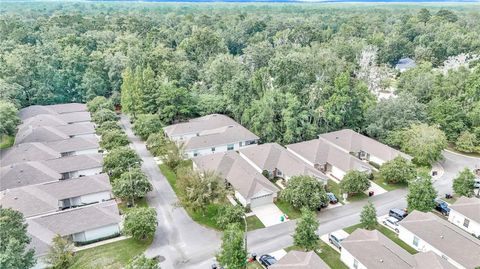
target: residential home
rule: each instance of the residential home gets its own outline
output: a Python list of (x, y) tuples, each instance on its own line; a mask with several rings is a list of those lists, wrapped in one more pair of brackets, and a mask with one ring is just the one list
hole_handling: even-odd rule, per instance
[(34, 142), (32, 143), (25, 143), (14, 145), (7, 149), (0, 151), (0, 162), (1, 166), (5, 166), (21, 162), (40, 161), (59, 158), (62, 156), (59, 152), (42, 143)]
[(311, 176), (326, 184), (328, 179), (328, 177), (322, 172), (314, 168), (306, 163), (290, 151), (276, 143), (269, 143), (251, 147), (250, 147), (239, 150), (239, 154), (259, 172), (267, 171), (272, 178), (282, 178), (288, 181), (292, 176), (306, 175)]
[(406, 218), (399, 222), (399, 238), (412, 247), (419, 251), (424, 252), (432, 251), (446, 260), (458, 269), (474, 269), (480, 265), (480, 240), (458, 227), (443, 219), (431, 212), (426, 213), (417, 211), (413, 211)]
[(245, 206), (255, 207), (271, 203), (273, 203), (277, 196), (278, 188), (253, 167), (237, 153), (233, 151), (226, 152), (218, 153), (193, 158), (193, 168), (200, 171), (213, 171), (219, 174), (225, 181), (228, 186), (231, 186), (235, 192), (235, 196), (240, 203)]
[(51, 182), (43, 184), (31, 185), (5, 190), (0, 193), (0, 205), (5, 208), (11, 208), (21, 212), (27, 218), (52, 213), (66, 209), (88, 205), (90, 204), (103, 202), (112, 199), (111, 186), (109, 181), (109, 177), (105, 174), (91, 176), (70, 180), (63, 180)]
[(339, 180), (343, 179), (344, 175), (349, 171), (353, 170), (370, 173), (375, 169), (372, 166), (366, 162), (364, 162), (327, 141), (319, 138), (286, 146), (288, 151), (289, 151), (294, 155), (305, 162), (312, 167)]
[(51, 160), (43, 161), (46, 166), (61, 174), (63, 179), (67, 179), (93, 175), (100, 174), (103, 168), (103, 154), (83, 154), (81, 155), (77, 155), (60, 158)]
[(5, 166), (0, 167), (0, 190), (3, 191), (3, 190), (17, 188), (29, 185), (39, 184), (61, 180), (63, 176), (58, 172), (41, 162), (37, 161), (31, 161), (29, 162), (24, 162), (16, 163)]
[(85, 104), (75, 103), (67, 103), (69, 104), (46, 105), (47, 106), (38, 105), (34, 105), (24, 108), (19, 111), (19, 117), (23, 120), (33, 117), (37, 115), (46, 114), (50, 114), (54, 115), (71, 113), (80, 112), (87, 112), (87, 108)]
[(439, 256), (432, 252), (420, 253), (413, 255), (408, 252), (377, 230), (356, 229), (352, 234), (342, 241), (341, 256), (340, 260), (352, 269), (441, 269), (455, 269), (455, 267)]
[(381, 165), (386, 162), (394, 159), (395, 157), (400, 156), (406, 159), (411, 160), (410, 156), (388, 146), (373, 139), (358, 133), (350, 129), (344, 129), (338, 131), (322, 134), (319, 137), (337, 146), (347, 152), (362, 160), (376, 164)]
[(77, 137), (96, 138), (94, 125), (91, 123), (78, 123), (76, 124), (72, 124), (56, 126), (43, 126), (39, 127), (27, 126), (22, 126), (18, 131), (15, 140), (15, 144), (18, 144), (32, 142), (49, 142), (67, 139)]
[(268, 267), (274, 269), (331, 269), (315, 252), (311, 251), (307, 252), (299, 251), (290, 251), (275, 264)]
[(32, 238), (31, 246), (35, 249), (37, 257), (41, 257), (48, 253), (48, 247), (51, 243), (52, 239), (57, 235), (67, 238), (77, 244), (85, 244), (89, 242), (100, 240), (106, 238), (113, 237), (120, 234), (120, 229), (119, 224), (121, 220), (116, 202), (113, 200), (102, 203), (99, 203), (87, 206), (75, 208), (41, 216), (29, 218), (27, 220), (28, 227), (27, 229), (29, 234)]
[(99, 152), (99, 145), (98, 140), (95, 136), (94, 138), (90, 137), (74, 137), (68, 139), (55, 141), (45, 142), (45, 145), (60, 153), (62, 157), (76, 155), (90, 154), (94, 154)]
[(450, 206), (450, 211), (448, 220), (452, 223), (463, 229), (463, 230), (480, 238), (480, 199), (473, 197), (470, 198), (466, 197), (460, 197), (455, 203)]
[(259, 137), (254, 134), (227, 116), (218, 114), (213, 114), (193, 119), (186, 122), (180, 123), (168, 126), (164, 128), (165, 135), (171, 140), (182, 146), (186, 157), (190, 158), (198, 156), (202, 156), (215, 153), (241, 149), (258, 143)]

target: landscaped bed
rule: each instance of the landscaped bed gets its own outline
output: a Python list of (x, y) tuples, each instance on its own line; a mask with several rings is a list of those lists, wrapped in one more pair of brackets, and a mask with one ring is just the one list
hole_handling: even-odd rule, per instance
[[(418, 252), (400, 239), (399, 239), (397, 234), (393, 231), (383, 225), (377, 224), (378, 225), (374, 228), (394, 242), (398, 245), (403, 248), (408, 252), (412, 254), (414, 254), (418, 253)], [(350, 234), (351, 233), (358, 228), (363, 228), (363, 225), (360, 223), (355, 225), (348, 227), (344, 229), (343, 230)]]
[(124, 268), (131, 259), (144, 252), (152, 242), (152, 240), (147, 240), (143, 242), (140, 242), (133, 239), (127, 239), (123, 240), (80, 251), (75, 254), (75, 262), (69, 269), (117, 269)]
[[(340, 203), (343, 203), (343, 198), (340, 191), (339, 184), (330, 179), (329, 179), (327, 183), (327, 191), (330, 192), (334, 193)], [(355, 194), (351, 194), (347, 199), (348, 202), (353, 202), (361, 200), (368, 198), (368, 197), (369, 196), (364, 193), (359, 193)]]
[(378, 172), (374, 172), (374, 178), (372, 181), (384, 189), (388, 191), (392, 191), (393, 190), (403, 188), (407, 188), (409, 184), (405, 183), (398, 183), (394, 184), (386, 182), (379, 174)]

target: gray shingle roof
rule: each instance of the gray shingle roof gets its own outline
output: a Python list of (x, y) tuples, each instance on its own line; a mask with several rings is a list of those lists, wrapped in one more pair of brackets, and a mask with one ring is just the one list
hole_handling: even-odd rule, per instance
[(342, 241), (342, 251), (345, 249), (362, 264), (367, 268), (372, 269), (410, 269), (414, 267), (416, 263), (412, 255), (398, 245), (376, 230), (370, 231), (362, 229), (356, 229), (352, 234)]
[(460, 213), (466, 217), (478, 223), (480, 223), (480, 200), (479, 198), (471, 197), (472, 198), (464, 197), (460, 197), (454, 204), (450, 206), (451, 209), (455, 211)]
[(44, 126), (55, 126), (66, 125), (69, 123), (59, 118), (59, 115), (55, 114), (38, 114), (40, 115), (33, 116), (23, 121), (23, 123), (18, 127), (21, 128), (27, 126), (37, 127)]
[(201, 117), (189, 120), (189, 121), (171, 125), (164, 127), (165, 133), (169, 136), (175, 136), (187, 134), (196, 134), (196, 133), (208, 130), (215, 129), (231, 125), (239, 125), (234, 120), (224, 115), (218, 114), (212, 114)]
[(290, 251), (275, 264), (268, 268), (275, 269), (331, 269), (316, 253), (312, 251), (308, 252), (296, 251)]
[(419, 238), (426, 242), (446, 255), (451, 259), (468, 269), (473, 269), (478, 266), (480, 266), (480, 241), (456, 226), (430, 212), (426, 213), (417, 211), (414, 211), (398, 224), (414, 234)]
[(91, 117), (89, 112), (70, 112), (72, 113), (59, 114), (58, 117), (64, 121), (68, 123), (72, 123), (85, 122), (91, 121)]
[(230, 144), (241, 141), (253, 140), (257, 140), (260, 138), (254, 134), (247, 129), (240, 125), (239, 124), (223, 127), (213, 130), (201, 132), (199, 136), (194, 136), (187, 140), (184, 144), (184, 149), (187, 150), (199, 149), (206, 148), (210, 148), (214, 146)]
[(240, 155), (233, 151), (230, 151), (193, 158), (193, 161), (200, 170), (207, 171), (215, 171), (228, 181), (233, 187), (237, 191), (246, 199), (250, 199), (260, 193), (274, 193), (278, 192), (278, 188), (261, 174), (254, 169), (248, 162), (243, 159)]
[(30, 246), (35, 248), (36, 256), (44, 256), (48, 251), (49, 245), (56, 234), (63, 236), (67, 236), (76, 233), (107, 226), (114, 224), (118, 224), (121, 220), (116, 202), (114, 200), (92, 205), (58, 212), (53, 214), (27, 219), (28, 227), (28, 232), (32, 239)]
[(25, 143), (30, 142), (43, 142), (56, 141), (66, 139), (70, 137), (65, 133), (52, 126), (34, 127), (28, 126), (19, 129), (15, 139), (15, 144)]
[(21, 212), (27, 217), (49, 213), (58, 211), (59, 207), (59, 201), (64, 199), (77, 197), (88, 194), (111, 191), (109, 177), (105, 174), (90, 176), (67, 180), (63, 180), (37, 185), (32, 185), (3, 191), (0, 195), (0, 204), (4, 207), (12, 208)]
[(94, 149), (98, 149), (99, 147), (98, 139), (97, 138), (89, 137), (75, 137), (71, 138), (57, 141), (45, 142), (44, 144), (53, 149), (61, 153), (64, 152), (78, 151), (85, 150)]
[(413, 268), (415, 269), (455, 269), (457, 268), (443, 258), (431, 251), (427, 252), (421, 252), (414, 255), (415, 260), (417, 265)]
[(339, 168), (344, 171), (354, 170), (363, 171), (370, 171), (374, 168), (367, 163), (355, 157), (331, 143), (323, 139), (316, 139), (307, 141), (289, 145), (286, 147), (298, 154), (313, 164), (323, 164), (328, 163)]
[(391, 160), (398, 156), (401, 156), (407, 159), (411, 159), (410, 156), (388, 146), (366, 136), (360, 134), (350, 129), (345, 129), (337, 131), (323, 134), (322, 133), (319, 137), (324, 139), (340, 147), (349, 152), (358, 152), (362, 150), (375, 156), (385, 161)]
[(78, 112), (84, 112), (88, 110), (85, 104), (75, 103), (67, 103), (69, 104), (45, 105), (47, 106), (38, 105), (34, 105), (24, 108), (19, 111), (19, 115), (22, 120), (24, 120), (37, 115), (44, 114), (60, 114)]
[(238, 151), (246, 157), (261, 169), (271, 171), (278, 169), (290, 177), (300, 175), (309, 175), (324, 180), (328, 180), (327, 176), (318, 170), (310, 166), (282, 146), (276, 143), (269, 143), (245, 148)]
[(24, 186), (48, 182), (55, 181), (61, 179), (61, 174), (54, 170), (55, 169), (50, 168), (41, 162), (35, 161), (31, 162), (25, 162), (17, 163), (10, 165), (0, 167), (0, 190), (10, 189)]
[(60, 114), (66, 113), (79, 112), (85, 112), (87, 111), (87, 107), (86, 104), (80, 103), (67, 103), (63, 104), (60, 104), (45, 106), (51, 109)]
[(103, 159), (103, 154), (83, 154), (81, 155), (77, 155), (60, 158), (51, 160), (43, 161), (43, 163), (46, 166), (59, 173), (63, 173), (95, 168), (102, 167)]
[(80, 207), (63, 211), (49, 215), (41, 216), (29, 219), (28, 223), (32, 222), (36, 223), (51, 231), (56, 234), (64, 236), (106, 226), (120, 222), (121, 219), (116, 202), (113, 200), (96, 204), (89, 206)]
[(5, 150), (0, 151), (0, 165), (4, 166), (19, 162), (32, 161), (39, 161), (58, 158), (61, 157), (60, 152), (55, 150), (43, 143), (33, 142), (35, 143), (24, 143), (15, 145)]
[(416, 66), (416, 64), (414, 60), (410, 58), (406, 57), (408, 58), (403, 58), (399, 60), (395, 66), (396, 69), (401, 70), (407, 70)]

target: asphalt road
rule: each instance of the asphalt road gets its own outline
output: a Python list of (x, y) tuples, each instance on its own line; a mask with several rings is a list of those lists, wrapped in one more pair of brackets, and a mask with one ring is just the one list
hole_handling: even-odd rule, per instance
[[(142, 169), (149, 177), (154, 187), (153, 191), (148, 194), (147, 200), (149, 205), (157, 209), (159, 225), (152, 244), (146, 253), (147, 257), (160, 256), (163, 261), (160, 265), (162, 269), (177, 268), (210, 268), (216, 252), (219, 248), (221, 235), (217, 232), (199, 225), (190, 218), (183, 208), (179, 207), (177, 197), (166, 179), (162, 174), (152, 156), (145, 147), (145, 143), (133, 134), (128, 117), (122, 116), (121, 121), (132, 147), (143, 160)], [(324, 210), (318, 214), (320, 226), (317, 232), (321, 235), (355, 224), (359, 222), (361, 209), (369, 200), (375, 205), (378, 215), (386, 215), (389, 209), (394, 207), (405, 208), (407, 204), (405, 198), (407, 191), (400, 189), (372, 197), (367, 200), (352, 203), (340, 207)], [(292, 235), (296, 224), (294, 220), (277, 225), (252, 231), (247, 234), (249, 251), (260, 255), (281, 249), (290, 246), (293, 242)], [(473, 169), (476, 164), (480, 166), (480, 159), (465, 156), (445, 151), (444, 158), (438, 165), (443, 174), (433, 182), (440, 196), (451, 192), (452, 180), (460, 170), (466, 167)]]

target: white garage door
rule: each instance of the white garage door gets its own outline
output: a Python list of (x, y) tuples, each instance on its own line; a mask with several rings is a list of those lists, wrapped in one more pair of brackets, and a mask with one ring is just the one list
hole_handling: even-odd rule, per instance
[(251, 199), (251, 203), (250, 204), (251, 208), (258, 206), (259, 206), (267, 204), (273, 203), (273, 194), (267, 194), (265, 195), (256, 197)]

